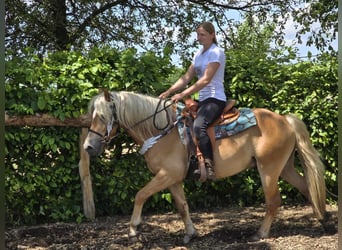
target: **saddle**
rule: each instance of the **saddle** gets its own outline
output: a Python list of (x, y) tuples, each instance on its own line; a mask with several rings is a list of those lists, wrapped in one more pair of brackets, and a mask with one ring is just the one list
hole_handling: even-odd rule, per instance
[[(239, 118), (240, 111), (236, 108), (234, 106), (236, 102), (234, 99), (229, 99), (226, 104), (225, 108), (219, 118), (215, 121), (207, 128), (207, 132), (213, 146), (215, 145), (215, 126), (227, 124), (233, 122)], [(192, 121), (196, 118), (197, 114), (198, 106), (198, 102), (190, 98), (186, 98), (184, 101), (185, 106), (182, 111), (182, 115), (184, 119), (187, 126), (192, 127)], [(191, 155), (189, 163), (189, 172), (197, 168), (193, 166), (198, 166), (201, 174), (199, 178), (203, 183), (206, 179), (206, 172), (203, 158), (201, 153), (198, 147), (196, 145), (196, 150), (191, 150), (197, 152), (191, 152)]]
[[(225, 107), (220, 117), (212, 124), (209, 126), (214, 126), (219, 125), (226, 120), (229, 119), (229, 123), (237, 119), (239, 115), (239, 110), (234, 107), (236, 100), (230, 98), (227, 102)], [(184, 100), (185, 106), (184, 110), (183, 111), (185, 116), (187, 114), (192, 116), (195, 120), (197, 114), (198, 106), (198, 102), (192, 99), (192, 98), (188, 98)]]
[[(208, 127), (207, 132), (212, 143), (213, 146), (215, 142), (215, 136), (214, 127), (218, 125), (222, 125), (233, 122), (234, 121), (238, 119), (240, 112), (237, 108), (234, 107), (236, 100), (230, 98), (227, 102), (225, 107), (222, 113), (218, 119), (216, 120)], [(182, 116), (190, 118), (195, 119), (197, 115), (198, 106), (198, 102), (192, 99), (192, 98), (188, 98), (184, 100), (185, 106), (185, 107), (182, 112)]]

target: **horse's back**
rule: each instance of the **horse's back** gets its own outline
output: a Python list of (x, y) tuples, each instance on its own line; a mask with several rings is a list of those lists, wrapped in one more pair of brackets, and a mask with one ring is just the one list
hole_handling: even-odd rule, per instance
[(216, 167), (217, 177), (232, 176), (248, 168), (256, 165), (257, 163), (266, 165), (270, 162), (285, 162), (293, 150), (295, 143), (295, 132), (284, 116), (268, 110), (260, 108), (253, 109), (257, 121), (257, 125), (249, 128), (246, 130), (236, 135), (219, 140), (216, 143), (214, 154)]

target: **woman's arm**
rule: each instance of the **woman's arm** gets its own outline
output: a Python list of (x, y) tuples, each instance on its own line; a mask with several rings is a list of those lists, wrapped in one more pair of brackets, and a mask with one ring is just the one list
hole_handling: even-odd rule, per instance
[(197, 92), (203, 88), (208, 84), (209, 84), (219, 67), (221, 63), (215, 62), (208, 64), (203, 76), (199, 79), (192, 85), (180, 93), (173, 96), (171, 99), (175, 102), (182, 99), (183, 98)]
[(183, 88), (195, 77), (195, 73), (194, 66), (195, 65), (191, 64), (185, 74), (181, 77), (166, 91), (159, 95), (160, 98), (165, 98), (171, 94)]

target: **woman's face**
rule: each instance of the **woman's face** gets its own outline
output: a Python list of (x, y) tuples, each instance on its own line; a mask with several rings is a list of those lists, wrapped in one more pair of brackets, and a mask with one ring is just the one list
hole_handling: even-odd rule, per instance
[(209, 45), (212, 43), (213, 43), (214, 35), (215, 34), (211, 34), (204, 29), (205, 28), (200, 27), (196, 30), (197, 34), (197, 39), (200, 44), (204, 46)]

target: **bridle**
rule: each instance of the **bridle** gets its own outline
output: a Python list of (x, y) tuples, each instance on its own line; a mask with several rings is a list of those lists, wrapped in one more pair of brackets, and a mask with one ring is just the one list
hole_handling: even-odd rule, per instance
[[(152, 118), (153, 118), (153, 122), (154, 126), (157, 130), (163, 130), (165, 131), (169, 126), (169, 129), (173, 128), (174, 124), (170, 124), (170, 118), (168, 114), (167, 108), (174, 104), (173, 102), (167, 104), (168, 99), (167, 98), (164, 102), (164, 106), (163, 108), (159, 110), (159, 106), (160, 106), (163, 99), (160, 98), (154, 114), (151, 115), (139, 121), (133, 125), (125, 129), (127, 130), (131, 130), (136, 126)], [(120, 133), (116, 133), (114, 136), (110, 137), (110, 134), (112, 130), (114, 125), (117, 124), (118, 126), (118, 131), (119, 129), (119, 123), (117, 117), (115, 104), (113, 102), (112, 117), (111, 121), (107, 124), (106, 132), (107, 133), (103, 135), (103, 134), (90, 128), (88, 128), (88, 133), (93, 133), (102, 138), (103, 138), (103, 143), (107, 145), (111, 142), (112, 139), (116, 138), (119, 134)], [(155, 120), (158, 113), (163, 112), (161, 111), (166, 111), (166, 115), (168, 123), (167, 123), (165, 127), (159, 128), (157, 126)], [(100, 117), (100, 120), (105, 123), (103, 118)]]
[(110, 134), (113, 128), (114, 124), (118, 124), (117, 120), (113, 119), (115, 118), (113, 116), (111, 120), (107, 125), (106, 134), (104, 134), (104, 135), (99, 132), (96, 131), (90, 128), (88, 128), (88, 133), (90, 133), (90, 132), (95, 134), (102, 138), (103, 138), (102, 144), (103, 143), (107, 145), (111, 142), (111, 140), (118, 136), (120, 134), (116, 133), (117, 134), (111, 137), (110, 138)]

